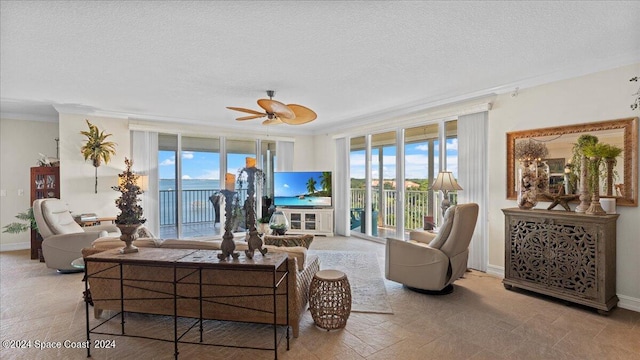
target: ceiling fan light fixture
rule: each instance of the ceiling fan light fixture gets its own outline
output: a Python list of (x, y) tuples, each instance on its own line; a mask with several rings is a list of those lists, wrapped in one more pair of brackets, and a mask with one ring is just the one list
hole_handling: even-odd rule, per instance
[(256, 102), (265, 111), (262, 112), (250, 109), (235, 107), (227, 107), (228, 109), (252, 114), (252, 116), (246, 116), (235, 119), (241, 121), (261, 118), (266, 116), (268, 119), (263, 121), (262, 125), (271, 125), (285, 123), (291, 125), (301, 125), (312, 121), (317, 118), (317, 114), (312, 110), (301, 105), (293, 104), (286, 105), (283, 103), (272, 99), (276, 92), (273, 90), (267, 90), (266, 92), (270, 99), (260, 99)]

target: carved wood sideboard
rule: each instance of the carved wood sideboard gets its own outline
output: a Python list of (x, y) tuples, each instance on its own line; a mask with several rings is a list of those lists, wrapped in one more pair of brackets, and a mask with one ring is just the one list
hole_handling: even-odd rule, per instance
[(538, 210), (524, 210), (517, 208), (502, 209), (505, 216), (505, 275), (503, 283), (508, 290), (513, 286), (596, 308), (600, 313), (605, 314), (617, 304), (616, 287), (616, 230), (617, 214), (599, 216), (560, 211)]

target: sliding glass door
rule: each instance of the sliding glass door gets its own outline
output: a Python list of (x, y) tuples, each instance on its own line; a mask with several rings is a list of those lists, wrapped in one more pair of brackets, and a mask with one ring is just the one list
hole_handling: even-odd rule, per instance
[(218, 204), (217, 193), (220, 188), (220, 140), (216, 138), (205, 138), (181, 136), (180, 171), (182, 222), (180, 238), (189, 238), (215, 235), (220, 233), (220, 210)]
[(396, 222), (396, 197), (397, 193), (396, 189), (396, 135), (395, 131), (371, 135), (371, 189), (372, 193), (371, 214), (372, 222), (371, 231), (371, 235), (377, 237), (395, 236)]
[[(403, 129), (399, 132), (393, 131), (350, 138), (350, 191), (351, 231), (372, 236), (385, 237), (403, 233), (407, 235), (408, 231), (438, 226), (441, 221), (440, 206), (442, 194), (430, 189), (439, 172), (446, 170), (452, 171), (456, 179), (458, 162), (457, 143), (457, 120), (443, 121), (445, 120)], [(451, 191), (448, 195), (452, 204), (456, 204), (457, 196), (456, 191)], [(401, 162), (404, 169), (404, 174), (397, 174), (396, 169)], [(402, 151), (398, 151), (396, 141), (402, 141)], [(367, 220), (370, 215), (373, 219), (370, 226)], [(397, 187), (404, 183), (404, 190)], [(399, 201), (398, 194), (404, 194)], [(396, 177), (403, 176), (403, 180)]]
[(220, 214), (216, 204), (216, 194), (220, 187), (220, 140), (216, 138), (205, 138), (182, 136), (174, 134), (159, 134), (158, 165), (159, 179), (160, 238), (186, 238), (208, 236), (220, 233)]
[(427, 228), (436, 222), (437, 211), (434, 200), (433, 192), (430, 187), (438, 172), (438, 157), (439, 151), (438, 124), (431, 124), (406, 129), (404, 141), (405, 183), (405, 219), (404, 228), (408, 231), (415, 229)]

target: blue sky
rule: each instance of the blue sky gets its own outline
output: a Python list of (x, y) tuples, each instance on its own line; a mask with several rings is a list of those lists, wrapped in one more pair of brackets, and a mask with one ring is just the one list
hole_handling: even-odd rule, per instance
[[(420, 142), (405, 145), (405, 178), (421, 178), (423, 179), (427, 177), (428, 155), (428, 147), (426, 142)], [(383, 148), (383, 174), (385, 179), (391, 179), (395, 178), (396, 166), (396, 151), (395, 146), (391, 146)], [(350, 159), (351, 178), (365, 179), (365, 152), (363, 151), (351, 152)], [(454, 139), (447, 139), (447, 170), (452, 171), (456, 179), (458, 175), (458, 164), (457, 160), (458, 152), (458, 141), (455, 137)], [(372, 149), (372, 178), (378, 178), (378, 153), (377, 149)], [(434, 145), (434, 166), (436, 175), (439, 169), (438, 148), (438, 140)]]
[[(205, 152), (182, 151), (182, 179), (205, 179), (220, 180), (220, 168), (219, 153)], [(159, 175), (160, 179), (175, 179), (175, 153), (172, 151), (159, 151)], [(255, 157), (255, 154), (227, 154), (227, 172), (236, 175), (240, 169), (245, 167), (246, 162), (246, 157)]]
[[(220, 180), (220, 165), (218, 153), (182, 151), (182, 179), (207, 179)], [(405, 178), (426, 178), (428, 159), (427, 142), (412, 143), (405, 146)], [(171, 151), (159, 151), (159, 178), (164, 179), (175, 179), (175, 153)], [(384, 178), (395, 178), (396, 164), (396, 151), (394, 146), (384, 148), (383, 169)], [(364, 168), (365, 162), (364, 150), (351, 153), (350, 159), (351, 169), (351, 177), (363, 179), (365, 172)], [(447, 139), (447, 170), (452, 171), (456, 178), (458, 169), (457, 161), (458, 143), (457, 139)], [(228, 172), (235, 175), (245, 164), (246, 156), (255, 157), (255, 154), (228, 154)], [(372, 157), (372, 178), (378, 178), (378, 152), (375, 148)], [(435, 172), (439, 172), (437, 141), (435, 145)]]

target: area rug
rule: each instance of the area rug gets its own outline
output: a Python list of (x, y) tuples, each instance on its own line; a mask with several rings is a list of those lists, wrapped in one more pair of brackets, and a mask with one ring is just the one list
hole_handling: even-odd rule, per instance
[(372, 252), (340, 251), (316, 250), (312, 250), (308, 253), (319, 256), (321, 270), (331, 269), (343, 271), (346, 274), (350, 284), (352, 295), (352, 312), (392, 314), (393, 312), (388, 300), (387, 294), (376, 254)]

